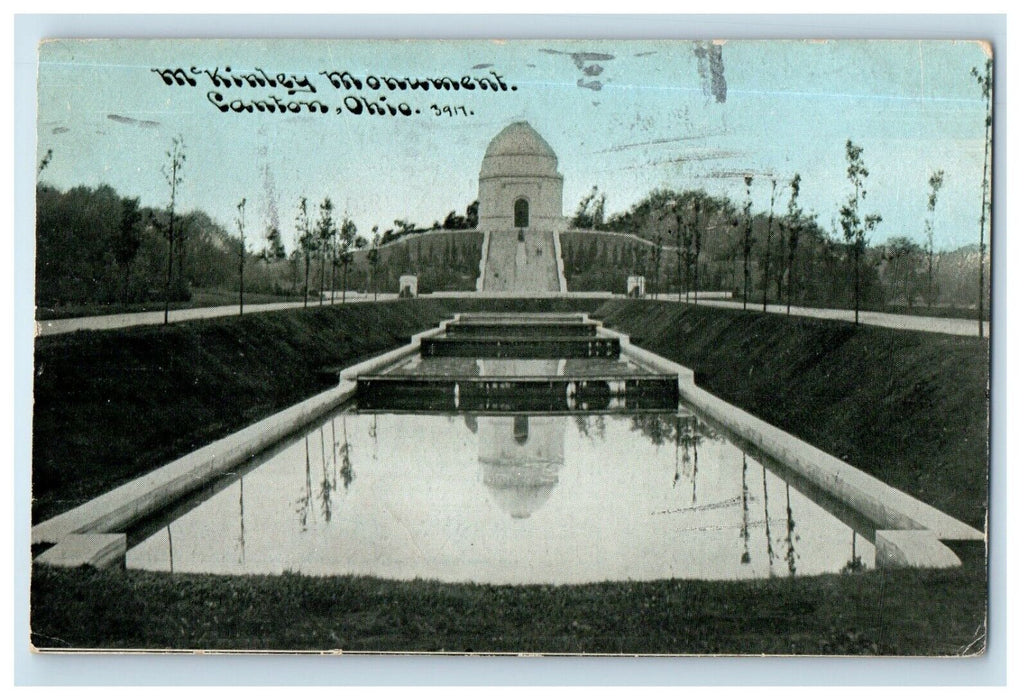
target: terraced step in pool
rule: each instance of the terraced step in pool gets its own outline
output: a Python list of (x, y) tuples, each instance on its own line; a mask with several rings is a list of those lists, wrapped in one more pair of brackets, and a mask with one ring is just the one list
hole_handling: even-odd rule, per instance
[(477, 322), (488, 323), (579, 323), (588, 322), (587, 315), (579, 312), (533, 312), (529, 313), (509, 312), (496, 313), (478, 312), (467, 312), (457, 314), (455, 323), (472, 323)]
[(572, 358), (617, 358), (620, 354), (620, 338), (580, 337), (518, 337), (459, 335), (455, 336), (440, 336), (421, 339), (421, 357), (530, 358), (549, 358), (553, 357)]
[(362, 410), (457, 412), (527, 412), (564, 413), (587, 412), (616, 412), (650, 410), (672, 411), (677, 405), (677, 377), (673, 375), (607, 376), (512, 377), (496, 376), (473, 377), (423, 376), (397, 374), (358, 378), (356, 405)]
[(580, 337), (596, 335), (597, 322), (536, 321), (517, 323), (502, 321), (458, 321), (447, 325), (447, 336), (511, 337)]

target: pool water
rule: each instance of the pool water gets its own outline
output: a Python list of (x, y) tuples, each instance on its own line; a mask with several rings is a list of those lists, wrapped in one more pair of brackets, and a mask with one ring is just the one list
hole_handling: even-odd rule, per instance
[(680, 578), (729, 580), (829, 573), (874, 566), (874, 548), (858, 525), (847, 525), (806, 496), (810, 488), (783, 480), (785, 471), (746, 452), (686, 408), (665, 412), (566, 415), (361, 412), (348, 406), (212, 486), (202, 495), (131, 532), (127, 567), (159, 571), (255, 574), (367, 575), (402, 580), (418, 579), (499, 584), (554, 584)]

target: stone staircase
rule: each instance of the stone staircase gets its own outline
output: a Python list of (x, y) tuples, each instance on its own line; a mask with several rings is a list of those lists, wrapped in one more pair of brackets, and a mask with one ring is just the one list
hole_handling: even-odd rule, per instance
[(519, 231), (512, 229), (503, 231), (491, 231), (488, 236), (488, 245), (484, 253), (483, 277), (479, 290), (485, 292), (506, 292), (511, 293), (534, 292), (562, 292), (554, 241), (553, 231), (529, 230), (524, 231), (519, 241)]

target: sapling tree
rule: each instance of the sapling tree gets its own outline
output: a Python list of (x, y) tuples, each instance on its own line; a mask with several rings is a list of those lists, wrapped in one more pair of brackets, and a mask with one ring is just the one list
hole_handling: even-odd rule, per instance
[(314, 243), (314, 237), (311, 225), (306, 196), (300, 196), (297, 214), (295, 221), (300, 248), (303, 252), (304, 260), (304, 284), (303, 288), (304, 308), (308, 307), (309, 289), (310, 256)]
[(168, 324), (170, 307), (175, 233), (175, 207), (178, 187), (183, 181), (181, 173), (186, 158), (182, 136), (180, 135), (172, 139), (172, 148), (166, 152), (167, 162), (162, 168), (162, 172), (170, 188), (170, 201), (168, 209), (168, 226), (167, 230), (168, 248), (168, 262), (165, 291), (164, 325)]
[(692, 256), (693, 262), (693, 281), (692, 285), (694, 300), (694, 304), (698, 304), (699, 266), (699, 259), (701, 250), (702, 238), (702, 233), (700, 223), (700, 215), (704, 208), (699, 198), (695, 198), (692, 203), (693, 213), (693, 233), (694, 251)]
[(763, 291), (762, 308), (763, 312), (767, 312), (768, 295), (768, 291), (770, 284), (770, 261), (771, 257), (775, 199), (777, 184), (776, 179), (771, 178), (771, 195), (769, 215), (767, 225), (767, 229), (765, 253), (763, 280)]
[(684, 281), (686, 294), (685, 297), (687, 303), (689, 299), (689, 288), (691, 279), (692, 249), (694, 237), (695, 217), (691, 223), (681, 212), (681, 204), (676, 204), (676, 219), (677, 227), (682, 233), (681, 247), (678, 252), (679, 256), (685, 261), (685, 276)]
[(847, 177), (854, 190), (840, 210), (840, 222), (845, 240), (850, 244), (853, 263), (854, 303), (854, 323), (859, 325), (860, 295), (860, 267), (861, 259), (866, 248), (868, 234), (873, 231), (882, 220), (879, 214), (868, 214), (861, 218), (859, 208), (867, 193), (865, 183), (869, 173), (862, 158), (863, 148), (856, 145), (849, 139), (846, 143)]
[[(368, 247), (369, 241), (365, 236), (361, 235), (356, 235), (354, 241), (354, 250), (359, 251), (363, 250)], [(365, 286), (365, 294), (369, 288), (368, 286)]]
[(991, 132), (993, 119), (992, 108), (992, 82), (993, 60), (990, 58), (986, 60), (984, 71), (978, 71), (977, 67), (972, 67), (971, 73), (980, 87), (986, 110), (984, 125), (985, 127), (983, 174), (982, 181), (982, 199), (980, 219), (979, 271), (978, 336), (984, 337), (984, 260), (986, 248), (984, 232), (988, 213), (990, 208), (989, 197), (989, 175)]
[[(352, 263), (353, 258), (352, 247), (356, 233), (356, 225), (348, 216), (344, 215), (337, 228), (337, 239), (336, 254), (334, 259), (333, 274), (336, 266), (342, 266), (342, 301), (345, 303), (348, 266)], [(333, 289), (334, 287), (334, 273), (333, 275)]]
[(786, 268), (787, 279), (786, 314), (790, 314), (793, 295), (793, 281), (795, 260), (799, 242), (800, 222), (800, 215), (797, 202), (800, 189), (801, 177), (797, 172), (790, 183), (791, 192), (787, 210), (788, 229), (789, 233), (788, 240), (788, 256)]
[[(673, 197), (666, 200), (664, 207), (665, 212), (673, 216), (675, 222), (674, 235), (676, 255), (676, 275), (677, 297), (680, 302), (682, 298), (682, 287), (683, 283), (682, 270), (682, 264), (683, 258), (686, 258), (688, 253), (683, 244), (683, 237), (682, 218), (677, 199)], [(668, 229), (669, 238), (673, 230)]]
[(746, 190), (746, 196), (744, 204), (744, 211), (743, 250), (744, 264), (743, 271), (744, 275), (743, 296), (743, 309), (747, 308), (750, 283), (750, 276), (749, 259), (752, 247), (752, 202), (750, 189), (753, 179), (752, 175), (746, 175), (744, 179)]
[(653, 267), (653, 283), (651, 296), (655, 298), (658, 292), (659, 286), (659, 278), (663, 245), (663, 238), (662, 234), (658, 233), (655, 243), (651, 250), (651, 260)]
[(317, 243), (320, 259), (319, 305), (323, 305), (325, 284), (325, 267), (335, 230), (333, 215), (334, 205), (327, 196), (319, 206), (319, 216), (316, 227)]
[(239, 314), (243, 315), (244, 297), (244, 279), (245, 257), (246, 253), (245, 244), (245, 215), (246, 199), (244, 196), (237, 205), (237, 214), (236, 223), (239, 234), (239, 258), (238, 262), (239, 284)]
[(944, 170), (939, 170), (932, 173), (929, 179), (928, 213), (925, 222), (927, 265), (927, 285), (925, 293), (925, 300), (929, 310), (933, 305), (936, 299), (936, 289), (934, 271), (934, 261), (935, 257), (934, 244), (935, 215), (938, 193), (943, 184)]
[(375, 281), (378, 273), (378, 246), (381, 245), (382, 238), (377, 226), (371, 226), (371, 243), (368, 252), (368, 285), (371, 289), (371, 297), (373, 301), (378, 301), (378, 283)]

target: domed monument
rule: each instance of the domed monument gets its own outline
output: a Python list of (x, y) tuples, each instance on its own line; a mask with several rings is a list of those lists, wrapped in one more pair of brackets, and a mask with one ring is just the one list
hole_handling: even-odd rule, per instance
[(552, 148), (526, 121), (518, 121), (507, 126), (489, 142), (481, 167), (479, 181), (478, 229), (483, 232), (483, 257), (476, 289), (481, 292), (510, 293), (567, 292), (567, 285), (563, 270), (559, 235), (568, 226), (562, 212), (563, 176), (557, 169), (558, 159)]
[(562, 212), (563, 176), (557, 171), (558, 159), (553, 150), (534, 128), (525, 121), (518, 121), (509, 125), (493, 138), (486, 150), (479, 175), (479, 197), (478, 228), (484, 231), (497, 231), (529, 228), (548, 231), (561, 230), (568, 226)]

